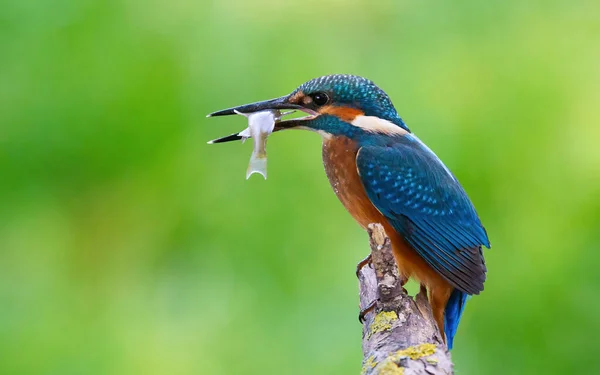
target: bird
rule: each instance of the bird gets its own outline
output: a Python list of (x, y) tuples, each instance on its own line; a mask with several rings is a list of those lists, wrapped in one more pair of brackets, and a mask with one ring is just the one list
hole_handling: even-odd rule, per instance
[[(416, 280), (427, 294), (435, 322), (448, 349), (452, 349), (459, 322), (468, 298), (483, 291), (487, 270), (482, 247), (490, 248), (490, 241), (471, 200), (456, 177), (434, 152), (413, 133), (398, 114), (389, 96), (371, 80), (355, 75), (336, 74), (319, 77), (305, 82), (289, 94), (281, 97), (226, 109), (209, 114), (209, 117), (270, 110), (288, 110), (304, 112), (306, 116), (282, 120), (275, 125), (274, 131), (293, 129), (309, 130), (320, 134), (323, 140), (322, 155), (325, 172), (335, 193), (345, 208), (364, 230), (371, 223), (380, 223), (390, 239), (393, 253), (403, 284), (410, 279)], [(239, 135), (233, 134), (212, 142), (217, 143), (241, 139)]]

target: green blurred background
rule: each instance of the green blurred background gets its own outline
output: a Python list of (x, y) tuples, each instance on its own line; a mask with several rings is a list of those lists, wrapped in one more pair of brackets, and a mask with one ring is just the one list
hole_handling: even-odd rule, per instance
[(54, 0), (7, 0), (0, 10), (0, 374), (359, 374), (361, 361), (355, 264), (368, 253), (367, 236), (347, 214), (332, 192), (321, 166), (319, 136), (305, 132), (276, 133), (269, 142), (269, 179), (244, 179), (251, 144), (206, 145), (206, 141), (244, 128), (243, 118), (204, 118), (211, 111), (286, 94), (308, 79), (330, 73), (353, 73), (371, 78), (390, 95), (404, 120), (453, 170), (471, 196), (490, 235), (493, 248), (486, 252), (489, 270), (486, 292), (469, 302), (452, 352), (458, 374), (600, 373), (598, 358), (600, 327), (598, 222), (600, 218), (600, 2), (596, 1), (328, 1)]

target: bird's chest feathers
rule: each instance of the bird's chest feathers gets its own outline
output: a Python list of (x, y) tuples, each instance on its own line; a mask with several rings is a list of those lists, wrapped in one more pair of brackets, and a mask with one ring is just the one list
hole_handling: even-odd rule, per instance
[(380, 212), (375, 208), (368, 197), (358, 174), (356, 163), (356, 158), (359, 147), (355, 142), (348, 138), (339, 136), (334, 136), (324, 140), (323, 147), (323, 161), (326, 173), (332, 187), (338, 198), (349, 212), (360, 225), (365, 228), (369, 223), (378, 222), (382, 223), (384, 219)]

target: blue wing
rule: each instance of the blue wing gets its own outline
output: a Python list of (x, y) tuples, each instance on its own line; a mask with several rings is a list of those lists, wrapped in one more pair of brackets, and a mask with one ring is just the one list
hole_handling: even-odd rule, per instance
[(407, 135), (394, 144), (365, 146), (360, 149), (356, 161), (359, 174), (368, 196), (375, 206), (427, 263), (459, 290), (469, 294), (477, 294), (482, 291), (486, 275), (486, 267), (481, 248), (483, 244), (489, 248), (489, 241), (486, 233), (469, 198), (460, 184), (433, 152), (412, 135)]

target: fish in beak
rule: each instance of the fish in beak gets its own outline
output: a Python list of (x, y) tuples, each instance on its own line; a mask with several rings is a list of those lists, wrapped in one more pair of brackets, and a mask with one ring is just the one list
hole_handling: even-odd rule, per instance
[[(300, 126), (302, 121), (312, 119), (318, 115), (318, 112), (299, 104), (290, 102), (290, 95), (282, 97), (243, 105), (222, 110), (211, 113), (206, 117), (212, 117), (242, 114), (246, 115), (257, 112), (266, 111), (278, 110), (281, 114), (275, 118), (275, 124), (273, 132), (292, 128), (296, 126)], [(230, 142), (231, 141), (242, 140), (246, 137), (241, 132), (233, 134), (210, 141), (209, 144)], [(308, 115), (304, 117), (282, 120), (282, 117), (293, 113), (300, 110)], [(289, 110), (285, 112), (281, 112), (283, 110)]]

